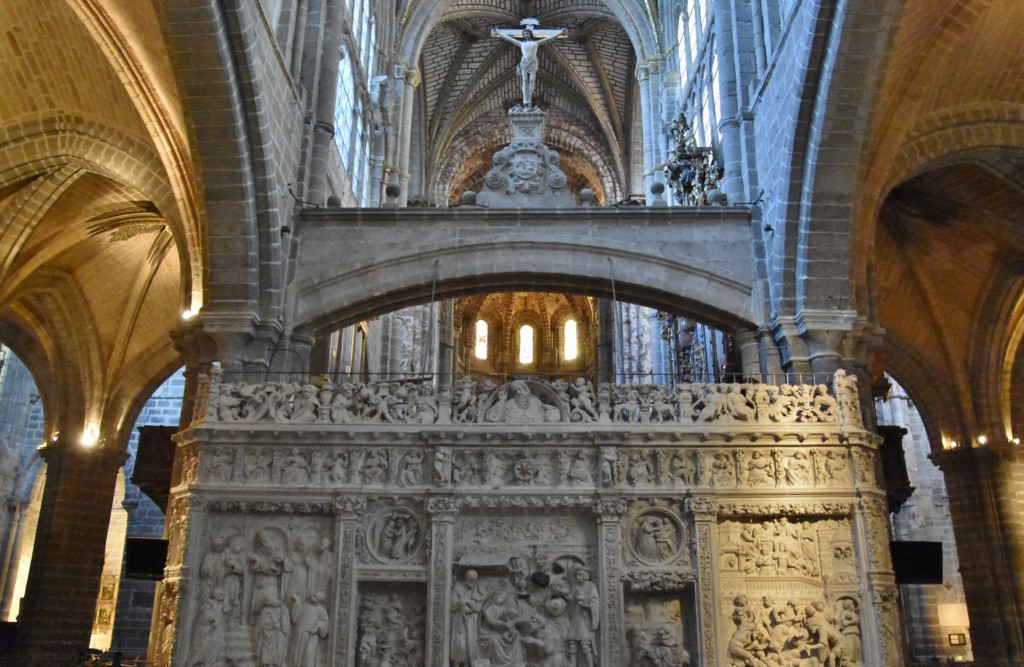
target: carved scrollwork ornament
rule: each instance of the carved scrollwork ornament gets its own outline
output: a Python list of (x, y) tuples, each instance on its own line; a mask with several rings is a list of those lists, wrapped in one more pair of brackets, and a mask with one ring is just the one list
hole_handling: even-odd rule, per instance
[(627, 501), (621, 498), (600, 498), (593, 501), (592, 506), (592, 511), (597, 515), (601, 517), (620, 517), (626, 513), (627, 507)]
[(716, 500), (709, 498), (699, 497), (687, 498), (685, 504), (686, 510), (692, 514), (697, 520), (714, 520), (719, 512), (719, 506)]
[(432, 516), (436, 518), (453, 518), (458, 515), (460, 509), (462, 504), (461, 500), (457, 498), (444, 496), (428, 497), (425, 506), (426, 511)]
[(332, 501), (332, 508), (335, 515), (343, 518), (356, 519), (362, 516), (366, 509), (367, 503), (365, 498), (349, 496), (336, 496)]

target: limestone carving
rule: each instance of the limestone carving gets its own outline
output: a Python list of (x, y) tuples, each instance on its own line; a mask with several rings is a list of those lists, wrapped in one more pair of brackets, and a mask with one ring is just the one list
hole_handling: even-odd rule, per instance
[(818, 598), (806, 603), (790, 600), (783, 604), (776, 603), (771, 597), (765, 596), (759, 605), (751, 603), (744, 594), (734, 598), (732, 617), (735, 628), (728, 642), (727, 651), (731, 667), (764, 667), (771, 665), (790, 667), (837, 667), (858, 664), (847, 659), (847, 639), (837, 626), (835, 616), (829, 611), (825, 600)]
[(316, 592), (305, 601), (298, 603), (293, 607), (294, 625), (290, 655), (290, 664), (295, 667), (318, 667), (321, 650), (330, 628), (330, 622), (329, 615), (323, 603), (323, 596)]
[(452, 619), (451, 624), (451, 640), (450, 657), (453, 667), (470, 667), (479, 657), (479, 629), (480, 615), (486, 595), (479, 584), (479, 577), (477, 571), (469, 568), (464, 574), (462, 580), (456, 582), (451, 598)]
[(681, 383), (672, 388), (659, 385), (599, 385), (596, 392), (591, 382), (581, 377), (572, 382), (554, 381), (516, 380), (499, 388), (488, 380), (478, 382), (464, 376), (451, 386), (388, 381), (364, 383), (323, 384), (318, 391), (313, 385), (297, 383), (234, 384), (221, 382), (218, 369), (208, 385), (218, 390), (207, 399), (214, 408), (201, 413), (206, 421), (257, 423), (409, 424), (413, 425), (495, 423), (541, 424), (550, 422), (636, 424), (733, 424), (737, 423), (796, 424), (839, 424), (840, 412), (857, 416), (843, 421), (846, 426), (861, 427), (854, 378), (837, 375), (836, 390), (844, 395), (845, 404), (824, 385), (706, 384)]
[(629, 531), (628, 545), (631, 554), (641, 563), (648, 565), (657, 565), (669, 563), (678, 559), (685, 543), (685, 528), (673, 514), (659, 510), (650, 510), (635, 517)]
[(371, 554), (381, 562), (398, 564), (408, 562), (422, 545), (423, 531), (419, 521), (412, 513), (402, 507), (388, 512), (379, 513), (367, 527), (366, 544)]
[(483, 407), (483, 421), (489, 423), (524, 424), (538, 424), (563, 421), (563, 408), (559, 407), (560, 402), (555, 391), (550, 386), (527, 380), (515, 380), (498, 389)]
[(380, 592), (366, 594), (361, 601), (358, 619), (358, 638), (356, 662), (357, 667), (384, 667), (392, 665), (415, 665), (424, 664), (424, 642), (425, 630), (422, 610), (422, 603), (409, 594)]
[(669, 464), (669, 475), (673, 483), (689, 487), (697, 485), (697, 469), (694, 458), (694, 454), (686, 451), (678, 451), (673, 454)]
[(658, 568), (659, 569), (629, 570), (622, 575), (622, 580), (631, 592), (637, 593), (681, 591), (688, 585), (695, 581), (695, 575), (689, 570)]

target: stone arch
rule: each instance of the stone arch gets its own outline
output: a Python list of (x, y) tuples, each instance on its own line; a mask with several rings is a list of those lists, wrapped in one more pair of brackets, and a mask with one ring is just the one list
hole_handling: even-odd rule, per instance
[[(275, 112), (290, 113), (284, 105), (298, 102), (293, 88), (280, 79), (285, 74), (276, 68), (276, 58), (268, 56), (273, 35), (244, 27), (265, 25), (255, 4), (236, 0), (212, 5), (193, 6), (193, 2), (164, 8), (162, 20), (177, 27), (166, 32), (179, 60), (185, 63), (203, 63), (203, 68), (185, 66), (178, 69), (182, 94), (191, 110), (193, 153), (201, 157), (197, 165), (205, 207), (202, 213), (208, 233), (217, 238), (232, 239), (232, 243), (208, 243), (206, 250), (209, 254), (208, 285), (218, 288), (204, 304), (237, 311), (240, 300), (257, 308), (260, 318), (273, 319), (279, 309), (282, 252), (279, 202), (284, 193), (278, 175), (286, 170), (274, 162), (281, 157), (272, 142), (282, 127), (271, 118)], [(279, 100), (283, 108), (272, 108), (262, 100)], [(275, 86), (286, 95), (274, 94), (269, 88)]]
[[(844, 275), (836, 275), (836, 267), (846, 266), (838, 257), (829, 262), (817, 261), (820, 248), (832, 254), (843, 251), (831, 240), (850, 231), (854, 185), (862, 165), (864, 136), (883, 70), (878, 64), (890, 50), (902, 3), (888, 0), (869, 8), (856, 5), (818, 5), (798, 52), (806, 54), (806, 66), (798, 87), (804, 91), (795, 113), (789, 120), (792, 134), (789, 178), (784, 187), (786, 201), (785, 210), (777, 219), (787, 221), (784, 234), (775, 233), (776, 252), (782, 256), (782, 267), (772, 281), (775, 305), (783, 314), (796, 313), (804, 309), (849, 309), (852, 297)], [(873, 44), (874, 59), (864, 57), (865, 43)], [(840, 74), (854, 83), (850, 85), (838, 85)], [(851, 137), (859, 143), (851, 151)]]
[(566, 242), (546, 244), (509, 242), (456, 247), (379, 261), (367, 269), (322, 271), (313, 282), (302, 281), (293, 286), (293, 326), (318, 328), (336, 323), (350, 324), (365, 318), (429, 300), (431, 294), (440, 299), (487, 291), (570, 291), (626, 301), (691, 315), (703, 322), (731, 331), (756, 329), (752, 314), (752, 288), (741, 281), (713, 273), (706, 267), (660, 259), (651, 255), (608, 248), (595, 249)]

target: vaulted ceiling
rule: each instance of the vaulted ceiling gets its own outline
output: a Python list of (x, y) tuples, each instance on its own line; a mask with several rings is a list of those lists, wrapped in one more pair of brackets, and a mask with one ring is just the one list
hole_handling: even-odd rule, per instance
[(625, 32), (606, 5), (598, 0), (523, 3), (519, 8), (498, 0), (455, 0), (430, 35), (421, 55), (423, 142), (430, 191), (441, 192), (453, 204), (465, 189), (479, 190), (493, 153), (509, 141), (506, 112), (522, 98), (517, 68), (521, 53), (515, 46), (490, 35), (492, 28), (518, 28), (522, 16), (535, 16), (543, 28), (567, 28), (568, 36), (541, 45), (534, 105), (548, 112), (547, 143), (562, 152), (562, 166), (569, 177), (572, 192), (587, 186), (612, 203), (628, 196), (629, 153), (637, 119), (633, 49)]

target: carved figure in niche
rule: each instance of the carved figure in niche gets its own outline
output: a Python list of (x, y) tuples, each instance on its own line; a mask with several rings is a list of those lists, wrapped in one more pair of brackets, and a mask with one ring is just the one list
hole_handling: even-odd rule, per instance
[(285, 662), (288, 650), (288, 640), (291, 627), (291, 618), (288, 610), (278, 599), (269, 600), (258, 615), (254, 630), (254, 645), (256, 656), (256, 663), (258, 667), (285, 667)]
[(856, 602), (851, 599), (843, 599), (841, 611), (839, 615), (839, 626), (844, 639), (845, 652), (844, 657), (844, 665), (861, 665), (863, 652), (861, 636), (860, 619)]
[(202, 583), (201, 592), (204, 598), (209, 598), (213, 590), (220, 589), (224, 574), (225, 540), (222, 535), (213, 535), (210, 545), (202, 560), (200, 568), (200, 579)]
[(532, 393), (528, 384), (522, 380), (516, 380), (500, 388), (498, 393), (497, 400), (487, 411), (484, 416), (486, 422), (518, 424), (535, 424), (549, 422), (558, 422), (561, 417), (560, 411), (554, 406), (546, 405), (536, 396)]
[(507, 565), (510, 581), (515, 590), (520, 597), (526, 597), (529, 574), (530, 570), (528, 562), (525, 557), (516, 555), (510, 558)]
[(323, 597), (319, 594), (314, 594), (305, 601), (296, 605), (297, 609), (294, 613), (294, 628), (291, 645), (290, 660), (291, 667), (318, 667), (321, 640), (327, 636), (329, 629), (329, 615), (323, 604)]
[(568, 481), (571, 486), (578, 486), (589, 485), (593, 482), (590, 467), (584, 452), (580, 451), (570, 465), (567, 477)]
[(860, 408), (859, 392), (857, 386), (857, 381), (855, 376), (848, 376), (844, 369), (838, 369), (835, 374), (835, 392), (846, 419), (851, 424), (858, 425), (862, 425), (862, 420)]
[(813, 473), (810, 460), (808, 456), (805, 452), (797, 452), (787, 460), (784, 466), (785, 481), (789, 484), (797, 486), (802, 485), (811, 485)]
[(405, 561), (411, 556), (416, 545), (419, 533), (419, 525), (415, 518), (409, 515), (396, 513), (387, 518), (381, 531), (377, 548), (378, 555), (384, 559), (396, 561)]
[(601, 454), (600, 469), (602, 485), (613, 485), (615, 482), (615, 471), (617, 460), (617, 455), (615, 449), (603, 449)]
[(519, 635), (516, 625), (518, 618), (518, 606), (514, 597), (505, 589), (501, 588), (493, 592), (485, 601), (481, 610), (479, 630), (479, 655), (482, 660), (489, 660), (492, 667), (520, 667), (523, 663), (523, 653)]
[(774, 462), (760, 450), (756, 450), (752, 453), (747, 465), (747, 483), (751, 486), (769, 485), (775, 483), (774, 474)]
[(297, 539), (294, 543), (291, 560), (292, 566), (285, 579), (284, 586), (284, 599), (288, 605), (305, 600), (310, 596), (307, 591), (308, 583), (308, 546), (303, 539)]
[(740, 571), (746, 574), (755, 574), (757, 570), (757, 562), (760, 551), (756, 536), (757, 527), (756, 524), (745, 524), (741, 529), (739, 537), (740, 541), (739, 566)]
[(271, 600), (281, 600), (281, 588), (280, 584), (283, 574), (292, 570), (292, 561), (285, 556), (282, 541), (280, 537), (264, 528), (257, 531), (254, 537), (255, 552), (249, 558), (249, 566), (253, 574), (252, 606), (251, 611), (252, 617), (256, 618), (264, 605)]
[(377, 450), (370, 450), (364, 459), (361, 471), (363, 483), (367, 485), (381, 485), (387, 482), (387, 458), (384, 452)]
[(828, 450), (825, 455), (825, 460), (823, 466), (824, 475), (826, 483), (848, 483), (849, 479), (848, 464), (845, 452), (837, 450)]
[(338, 485), (347, 483), (348, 478), (349, 456), (348, 452), (343, 450), (330, 453), (324, 474), (324, 479), (327, 484)]
[(627, 473), (627, 479), (630, 484), (634, 486), (645, 484), (651, 481), (654, 472), (651, 462), (647, 457), (637, 453), (633, 453), (630, 457)]
[(324, 537), (315, 543), (307, 557), (307, 565), (308, 575), (306, 594), (311, 595), (317, 592), (326, 598), (332, 574), (335, 566), (334, 559), (334, 553), (331, 549), (331, 538)]
[(197, 615), (193, 635), (193, 640), (189, 663), (191, 667), (220, 667), (224, 664), (226, 633), (224, 594), (220, 589), (215, 589), (201, 605)]
[(478, 573), (471, 569), (466, 571), (461, 582), (457, 581), (454, 586), (451, 600), (452, 620), (450, 657), (453, 667), (470, 667), (478, 657), (479, 621), (486, 594), (479, 585)]
[(232, 450), (222, 449), (214, 452), (211, 458), (208, 466), (210, 475), (213, 480), (225, 483), (230, 482), (233, 475), (234, 452)]
[(570, 421), (575, 422), (595, 422), (600, 418), (595, 403), (595, 397), (592, 383), (588, 381), (583, 377), (579, 377), (571, 386), (573, 397), (570, 402), (571, 408), (570, 417)]
[(420, 450), (411, 450), (404, 455), (401, 460), (398, 483), (402, 486), (418, 486), (422, 481), (422, 462), (424, 458), (424, 453)]
[(243, 622), (242, 604), (244, 571), (243, 539), (241, 535), (235, 535), (230, 538), (229, 547), (224, 551), (223, 570), (223, 576), (220, 586), (224, 594), (225, 602), (228, 607), (228, 614), (227, 618), (229, 626), (236, 627)]
[(590, 572), (582, 567), (575, 569), (569, 630), (567, 635), (569, 664), (575, 666), (579, 657), (585, 667), (593, 667), (596, 661), (596, 649), (595, 634), (600, 622), (600, 601), (597, 587), (590, 579)]
[(256, 483), (266, 483), (270, 481), (270, 472), (271, 458), (264, 450), (258, 449), (251, 449), (246, 452), (243, 468), (246, 481)]
[(289, 453), (284, 459), (282, 465), (281, 483), (287, 485), (306, 485), (309, 481), (309, 464), (305, 456), (296, 448), (292, 448)]
[(696, 483), (696, 466), (692, 457), (689, 453), (680, 451), (675, 453), (672, 458), (670, 464), (670, 471), (671, 477), (687, 486), (694, 486)]
[(711, 463), (710, 486), (717, 487), (723, 487), (735, 485), (735, 470), (733, 461), (729, 454), (725, 452), (715, 452)]

